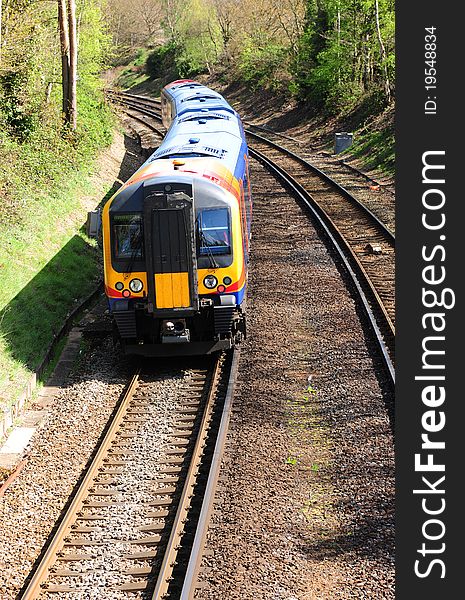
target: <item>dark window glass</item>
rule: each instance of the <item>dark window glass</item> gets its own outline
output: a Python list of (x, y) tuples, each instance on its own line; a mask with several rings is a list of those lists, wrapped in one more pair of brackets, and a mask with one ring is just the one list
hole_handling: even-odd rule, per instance
[(200, 256), (209, 255), (231, 254), (231, 238), (229, 212), (227, 208), (219, 208), (217, 209), (206, 209), (199, 211), (198, 218), (199, 246), (199, 252)]
[(125, 259), (130, 259), (135, 260), (143, 258), (143, 234), (142, 215), (137, 213), (130, 214), (117, 214), (113, 216), (114, 250), (114, 257), (116, 260)]

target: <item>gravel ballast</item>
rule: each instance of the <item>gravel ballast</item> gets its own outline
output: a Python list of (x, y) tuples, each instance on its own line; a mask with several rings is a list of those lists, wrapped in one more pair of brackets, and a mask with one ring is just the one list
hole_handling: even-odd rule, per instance
[[(46, 421), (33, 439), (24, 468), (0, 500), (0, 527), (2, 531), (0, 542), (0, 599), (13, 599), (21, 589), (87, 464), (134, 370), (135, 361), (120, 356), (108, 338), (102, 344), (85, 354), (66, 384), (58, 394)], [(111, 496), (100, 496), (98, 492), (107, 488), (103, 480), (109, 475), (101, 475), (92, 500), (103, 501), (110, 499), (117, 501), (114, 506), (84, 511), (83, 525), (87, 513), (104, 518), (91, 522), (97, 530), (78, 536), (98, 542), (98, 554), (94, 559), (74, 562), (73, 569), (82, 572), (82, 577), (68, 581), (66, 577), (49, 579), (49, 583), (78, 585), (81, 591), (64, 596), (89, 600), (125, 598), (129, 595), (111, 588), (128, 581), (128, 577), (120, 574), (120, 570), (149, 565), (143, 561), (128, 560), (123, 557), (138, 551), (154, 549), (138, 542), (147, 535), (138, 528), (151, 525), (158, 520), (146, 517), (148, 502), (164, 491), (162, 467), (166, 466), (167, 452), (171, 447), (171, 433), (183, 411), (179, 411), (179, 397), (185, 397), (189, 383), (199, 363), (190, 359), (181, 370), (175, 362), (158, 361), (154, 370), (149, 360), (142, 363), (155, 375), (144, 377), (143, 392), (149, 399), (144, 420), (135, 438), (128, 442), (127, 451), (131, 460), (120, 473), (111, 475), (110, 489), (118, 490)], [(144, 598), (144, 593), (130, 593), (129, 598)], [(71, 545), (64, 554), (81, 551)], [(55, 594), (44, 594), (44, 597), (62, 597)], [(58, 568), (70, 568), (63, 562)]]
[(296, 600), (346, 598), (394, 598), (394, 482), (393, 443), (387, 408), (393, 399), (383, 391), (384, 382), (375, 375), (374, 347), (367, 340), (352, 298), (330, 256), (301, 209), (289, 197), (262, 168), (253, 163), (254, 221), (248, 297), (249, 337), (241, 352), (240, 373), (218, 501), (207, 543), (208, 557), (204, 560), (203, 587), (197, 594), (202, 599)]
[(111, 342), (107, 341), (103, 346), (88, 352), (75, 372), (69, 379), (68, 385), (57, 394), (54, 405), (42, 427), (33, 438), (25, 467), (0, 500), (0, 527), (2, 534), (0, 541), (0, 598), (12, 599), (21, 588), (89, 458), (127, 382), (129, 375), (129, 365), (116, 358)]
[[(198, 598), (212, 600), (296, 600), (346, 598), (394, 598), (394, 473), (392, 436), (388, 414), (393, 406), (371, 344), (359, 319), (358, 309), (329, 253), (302, 211), (262, 168), (253, 163), (254, 222), (248, 296), (249, 338), (242, 347), (239, 377), (217, 504), (209, 534), (201, 579), (205, 585), (198, 593)], [(84, 466), (127, 381), (132, 361), (117, 359), (109, 341), (87, 353), (56, 401), (47, 421), (31, 447), (27, 464), (0, 502), (0, 599), (16, 597)]]

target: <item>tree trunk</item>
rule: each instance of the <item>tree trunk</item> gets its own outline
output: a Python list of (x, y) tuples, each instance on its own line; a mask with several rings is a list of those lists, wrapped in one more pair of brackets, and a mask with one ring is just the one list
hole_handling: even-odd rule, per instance
[(69, 123), (69, 76), (70, 64), (69, 43), (69, 39), (67, 15), (65, 0), (58, 0), (58, 16), (60, 37), (62, 68), (62, 98), (63, 96), (62, 110), (64, 115), (65, 123)]
[(75, 131), (77, 126), (77, 62), (77, 39), (76, 16), (76, 9), (75, 0), (67, 0), (69, 36), (70, 59), (69, 82), (69, 125), (72, 131)]
[(392, 102), (391, 101), (391, 91), (389, 77), (388, 72), (387, 57), (385, 48), (382, 39), (379, 18), (379, 4), (378, 0), (375, 0), (375, 16), (377, 33), (380, 51), (382, 66), (384, 73), (384, 87), (385, 93), (388, 103)]
[(3, 7), (2, 4), (2, 0), (0, 0), (0, 63), (1, 65), (1, 61), (2, 55), (1, 57), (2, 49), (2, 11)]
[(337, 13), (337, 20), (336, 24), (337, 30), (337, 53), (338, 63), (337, 67), (338, 71), (338, 83), (340, 86), (341, 78), (341, 62), (340, 58), (341, 54), (341, 14), (340, 9), (338, 4)]

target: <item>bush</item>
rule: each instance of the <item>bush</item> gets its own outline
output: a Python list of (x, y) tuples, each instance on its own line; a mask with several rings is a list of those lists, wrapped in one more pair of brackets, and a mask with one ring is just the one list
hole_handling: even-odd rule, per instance
[(260, 87), (275, 89), (281, 84), (278, 74), (283, 68), (288, 59), (288, 52), (287, 48), (281, 45), (270, 42), (260, 47), (255, 45), (252, 39), (245, 41), (244, 48), (239, 59), (239, 71), (243, 80), (251, 85), (252, 89)]
[(148, 55), (145, 65), (146, 72), (151, 78), (156, 79), (171, 76), (175, 79), (180, 76), (176, 65), (176, 45), (172, 42), (158, 47)]
[(34, 116), (28, 108), (24, 96), (24, 88), (27, 82), (27, 73), (24, 69), (16, 70), (12, 69), (0, 75), (0, 88), (1, 92), (0, 101), (0, 112), (7, 128), (12, 135), (20, 140), (24, 140), (31, 135), (34, 130), (37, 121)]

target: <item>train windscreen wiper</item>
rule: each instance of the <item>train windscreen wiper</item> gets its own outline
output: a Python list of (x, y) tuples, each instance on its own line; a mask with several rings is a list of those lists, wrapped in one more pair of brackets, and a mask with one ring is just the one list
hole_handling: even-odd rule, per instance
[(125, 268), (124, 274), (129, 275), (132, 271), (132, 269), (135, 263), (137, 258), (139, 257), (139, 252), (141, 255), (142, 245), (142, 234), (140, 230), (138, 234), (134, 241), (135, 243), (132, 250), (131, 255), (129, 259)]
[(206, 248), (207, 251), (206, 256), (208, 256), (210, 263), (210, 267), (215, 269), (219, 267), (209, 246), (207, 239), (200, 226), (199, 217), (196, 217), (196, 229), (198, 237), (200, 242), (200, 246), (199, 250), (201, 251), (202, 248)]

